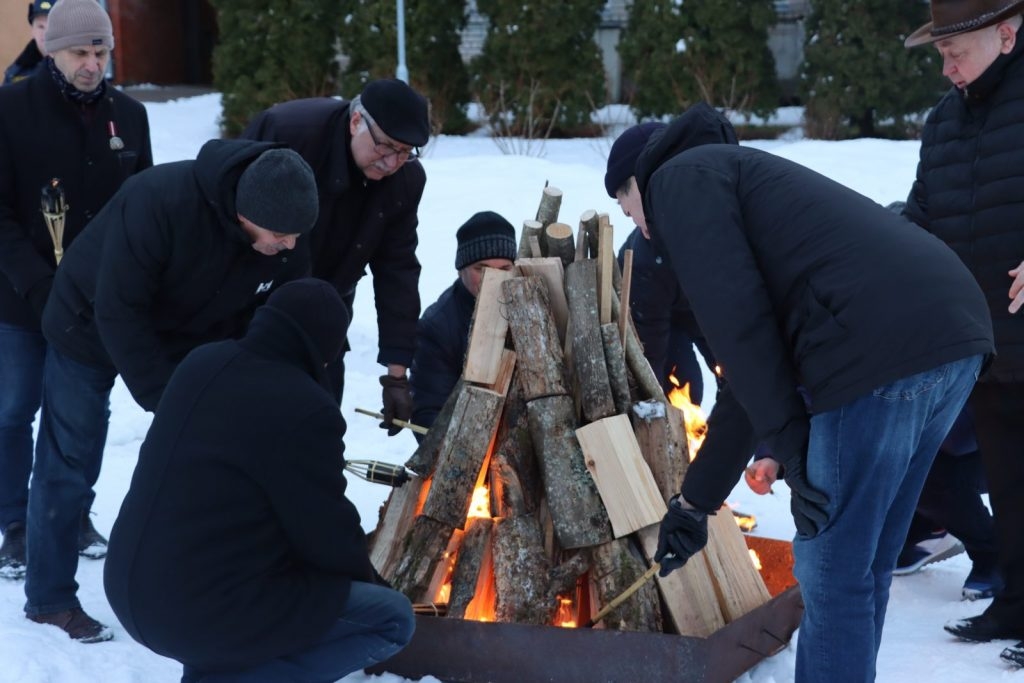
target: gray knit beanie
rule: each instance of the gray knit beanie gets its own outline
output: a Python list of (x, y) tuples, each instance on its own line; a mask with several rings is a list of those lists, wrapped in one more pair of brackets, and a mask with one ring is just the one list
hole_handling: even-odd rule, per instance
[(299, 154), (288, 148), (272, 148), (259, 155), (241, 174), (236, 191), (236, 210), (240, 215), (261, 228), (283, 234), (305, 234), (311, 231), (317, 219), (319, 209), (316, 182), (311, 168)]
[(111, 21), (105, 10), (94, 0), (59, 0), (50, 11), (44, 40), (46, 51), (51, 54), (66, 48), (86, 46), (104, 46), (112, 50), (114, 46), (114, 40)]

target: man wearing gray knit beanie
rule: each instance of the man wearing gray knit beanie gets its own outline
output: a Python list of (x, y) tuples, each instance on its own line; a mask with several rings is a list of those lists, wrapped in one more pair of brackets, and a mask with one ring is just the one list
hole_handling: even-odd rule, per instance
[(102, 84), (114, 43), (111, 21), (105, 10), (94, 0), (59, 0), (50, 12), (44, 41), (46, 49), (51, 56), (56, 67), (66, 80), (76, 89), (85, 93), (93, 92)]

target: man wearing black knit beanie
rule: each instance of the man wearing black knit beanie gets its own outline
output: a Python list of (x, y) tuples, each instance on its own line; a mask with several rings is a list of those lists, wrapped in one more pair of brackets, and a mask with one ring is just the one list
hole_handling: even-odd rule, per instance
[(476, 298), (486, 268), (510, 271), (517, 254), (517, 244), (514, 227), (504, 218), (490, 210), (475, 214), (460, 227), (456, 234), (458, 244), (455, 261), (458, 278), (424, 313), (417, 326), (416, 345), (410, 376), (413, 398), (412, 423), (429, 428), (461, 376), (464, 357), (468, 346), (468, 335)]

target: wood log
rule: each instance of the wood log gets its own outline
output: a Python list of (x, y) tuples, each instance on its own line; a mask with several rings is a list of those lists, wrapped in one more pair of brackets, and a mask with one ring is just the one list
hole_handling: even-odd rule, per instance
[[(707, 637), (726, 624), (715, 593), (715, 587), (710, 575), (703, 551), (690, 559), (683, 567), (672, 572), (666, 577), (654, 576), (673, 626), (678, 634), (700, 637)], [(656, 552), (659, 526), (653, 525), (638, 532), (637, 536), (646, 559), (651, 563)]]
[[(597, 589), (598, 607), (602, 607), (616, 598), (646, 572), (647, 566), (626, 537), (592, 548), (593, 565), (590, 577)], [(605, 616), (601, 623), (607, 629), (630, 631), (661, 632), (663, 627), (657, 584), (653, 581), (649, 581), (623, 603)]]
[(575, 246), (571, 227), (565, 223), (553, 222), (546, 227), (544, 233), (544, 240), (547, 250), (545, 254), (549, 257), (559, 258), (564, 267), (575, 261)]
[(422, 514), (441, 521), (454, 528), (460, 528), (464, 526), (474, 490), (481, 480), (482, 470), (496, 432), (505, 397), (489, 390), (464, 384), (462, 388), (431, 479), (431, 486), (423, 506)]
[(545, 256), (545, 251), (542, 245), (543, 233), (536, 235), (531, 235), (529, 238), (529, 250), (531, 258), (541, 258)]
[(420, 514), (413, 521), (411, 530), (402, 544), (399, 561), (392, 576), (386, 577), (395, 589), (403, 593), (414, 603), (434, 601), (435, 594), (431, 592), (431, 585), (439, 567), (444, 567), (446, 562), (445, 553), (454, 529), (445, 523)]
[(502, 283), (513, 277), (513, 272), (487, 268), (484, 273), (479, 292), (476, 300), (462, 377), (467, 381), (482, 384), (490, 384), (495, 383), (499, 370), (508, 330), (508, 326), (501, 297)]
[(577, 233), (574, 257), (574, 261), (579, 261), (584, 260), (587, 256), (587, 236), (585, 227), (581, 224), (578, 229)]
[(599, 217), (599, 247), (597, 260), (598, 286), (597, 291), (601, 325), (612, 321), (612, 307), (614, 268), (616, 263), (613, 245), (613, 232), (611, 224), (607, 221), (607, 214), (601, 213)]
[(573, 373), (578, 389), (577, 397), (585, 420), (591, 422), (615, 414), (616, 409), (605, 360), (604, 345), (601, 337), (596, 290), (597, 278), (595, 261), (589, 260), (571, 263), (566, 272), (566, 288), (569, 306), (569, 315), (572, 340)]
[(527, 219), (523, 223), (518, 249), (517, 258), (529, 258), (533, 257), (531, 246), (531, 238), (535, 238), (539, 239), (544, 227), (539, 221)]
[(560, 596), (568, 596), (575, 593), (578, 581), (591, 567), (590, 551), (580, 551), (572, 554), (558, 565), (552, 568), (549, 574), (550, 583), (549, 590), (555, 600)]
[(621, 414), (627, 414), (631, 406), (631, 395), (629, 386), (628, 373), (625, 360), (625, 352), (622, 345), (618, 327), (613, 323), (601, 325), (601, 336), (604, 349), (605, 360), (616, 413)]
[(483, 387), (505, 397), (510, 389), (514, 374), (516, 359), (516, 355), (513, 350), (505, 348), (502, 352), (498, 367), (498, 372), (495, 381), (491, 384), (483, 385)]
[(534, 512), (538, 509), (543, 493), (543, 485), (529, 430), (527, 408), (521, 384), (516, 373), (507, 395), (490, 462), (490, 495), (495, 516), (512, 517)]
[(575, 436), (576, 424), (572, 399), (566, 395), (530, 400), (527, 405), (530, 431), (542, 474), (547, 503), (550, 511), (556, 539), (562, 548), (569, 549), (597, 545), (612, 540), (611, 525), (593, 479), (587, 470), (581, 448)]
[(557, 328), (560, 342), (565, 342), (568, 319), (568, 304), (565, 291), (565, 271), (561, 260), (556, 257), (534, 259), (534, 258), (516, 260), (516, 265), (524, 277), (534, 276), (541, 277), (547, 285), (548, 304)]
[(419, 496), (424, 481), (418, 477), (413, 477), (403, 485), (393, 489), (381, 509), (377, 526), (369, 541), (370, 560), (373, 565), (380, 574), (389, 580), (394, 575), (403, 547), (402, 540), (410, 533), (419, 502)]
[(544, 552), (541, 528), (534, 514), (495, 520), (492, 546), (494, 575), (497, 597), (495, 611), (496, 621), (528, 624), (550, 624), (557, 606), (550, 593), (549, 564)]
[(502, 288), (510, 330), (517, 355), (517, 373), (523, 382), (524, 396), (527, 401), (542, 397), (568, 394), (562, 351), (559, 344), (557, 326), (551, 311), (546, 283), (540, 277), (523, 277), (509, 279), (502, 284)]
[(541, 199), (535, 219), (545, 227), (557, 221), (563, 194), (561, 190), (552, 186), (548, 186), (543, 189)]
[(448, 617), (463, 618), (470, 603), (477, 593), (478, 585), (494, 579), (488, 575), (481, 576), (481, 569), (485, 564), (486, 556), (491, 553), (492, 522), (491, 518), (473, 518), (467, 525), (461, 541), (451, 578), (451, 589), (448, 602)]
[(419, 443), (413, 454), (405, 464), (406, 467), (424, 478), (430, 477), (434, 470), (436, 462), (451, 422), (454, 409), (463, 387), (464, 383), (461, 378), (453, 389), (428, 432)]
[(689, 462), (687, 440), (681, 411), (666, 403), (652, 398), (634, 405), (629, 414), (635, 436), (644, 459), (648, 465), (665, 502), (678, 493)]
[(624, 253), (624, 262), (619, 293), (619, 320), (620, 336), (624, 338), (626, 333), (626, 329), (631, 319), (630, 314), (631, 281), (633, 264), (633, 249), (626, 249)]
[[(623, 342), (625, 348), (627, 365), (637, 382), (642, 399), (656, 399), (666, 401), (659, 379), (644, 354), (642, 345), (632, 324), (626, 324), (626, 336)], [(616, 321), (619, 319), (618, 300), (612, 297), (613, 316)]]
[(735, 620), (771, 599), (760, 573), (754, 566), (741, 532), (736, 524), (731, 511), (727, 506), (723, 506), (717, 514), (708, 516), (709, 541), (706, 550), (706, 559), (724, 617), (727, 623)]
[(658, 524), (667, 512), (667, 508), (649, 468), (644, 460), (627, 416), (615, 415), (576, 429), (576, 435), (584, 454), (585, 463), (594, 480), (609, 517), (615, 537), (620, 538), (653, 524)]
[(580, 226), (583, 230), (586, 236), (586, 253), (583, 257), (596, 257), (598, 253), (599, 233), (599, 223), (598, 212), (591, 210), (586, 210), (581, 214), (580, 221)]

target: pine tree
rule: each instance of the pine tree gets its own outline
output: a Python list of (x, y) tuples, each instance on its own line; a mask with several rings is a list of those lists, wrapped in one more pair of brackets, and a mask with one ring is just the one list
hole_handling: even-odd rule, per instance
[(635, 114), (642, 118), (676, 114), (697, 101), (703, 100), (716, 107), (766, 116), (775, 109), (778, 93), (773, 57), (768, 47), (768, 29), (776, 20), (773, 0), (645, 0), (632, 2), (627, 27), (619, 43), (624, 80), (632, 90), (630, 103)]
[[(466, 19), (464, 2), (439, 2), (432, 0), (405, 0), (406, 60), (411, 86), (430, 99), (432, 118), (441, 131), (451, 134), (465, 133), (470, 128), (465, 109), (469, 101), (469, 76), (458, 49)], [(397, 65), (397, 19), (394, 3), (382, 3), (375, 0), (344, 0), (342, 4), (344, 19), (340, 29), (341, 49), (349, 60), (342, 77), (342, 92), (347, 96), (357, 94), (369, 79), (394, 77)]]
[(913, 31), (929, 20), (928, 4), (921, 2), (893, 2), (889, 0), (812, 0), (812, 13), (808, 21), (802, 82), (805, 100), (805, 130), (808, 135), (829, 139), (883, 135), (912, 138), (916, 132), (911, 122), (923, 111), (938, 101), (947, 84), (941, 74), (941, 61), (936, 51), (928, 47), (905, 49), (902, 42)]
[(478, 10), (489, 19), (490, 24), (482, 52), (470, 65), (473, 89), (488, 115), (494, 129), (508, 135), (537, 139), (552, 136), (575, 136), (593, 134), (596, 130), (590, 115), (605, 102), (605, 81), (602, 60), (594, 38), (606, 0), (574, 0), (570, 2), (531, 2), (527, 0), (477, 0)]
[(341, 19), (341, 10), (336, 0), (211, 0), (218, 13), (219, 41), (213, 53), (213, 84), (222, 94), (223, 113), (222, 128), (227, 135), (238, 135), (257, 112), (278, 102), (296, 98), (333, 94), (336, 90), (336, 35)]

